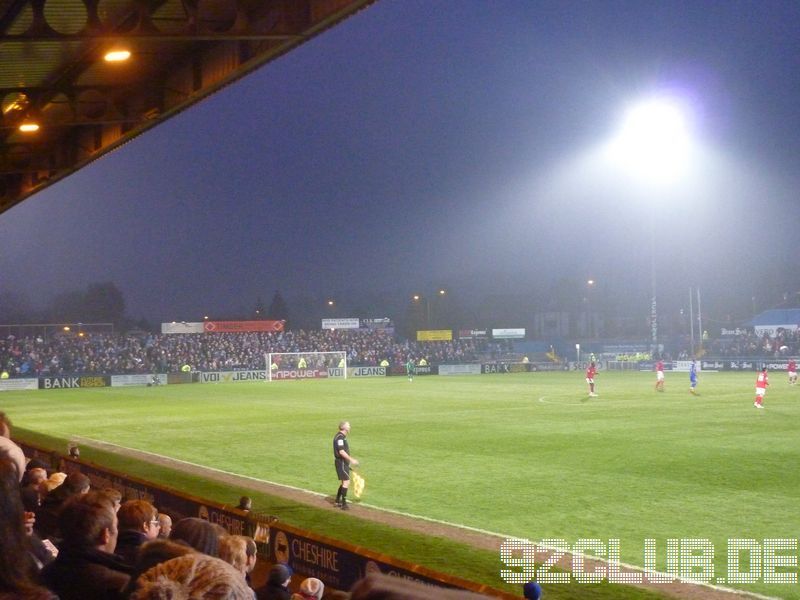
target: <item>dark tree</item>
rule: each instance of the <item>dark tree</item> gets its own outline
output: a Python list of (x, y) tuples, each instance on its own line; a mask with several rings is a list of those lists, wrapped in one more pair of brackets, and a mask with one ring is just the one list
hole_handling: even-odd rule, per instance
[(289, 310), (285, 301), (279, 291), (276, 291), (270, 304), (267, 314), (268, 318), (272, 320), (281, 320), (286, 321), (288, 330), (289, 314)]

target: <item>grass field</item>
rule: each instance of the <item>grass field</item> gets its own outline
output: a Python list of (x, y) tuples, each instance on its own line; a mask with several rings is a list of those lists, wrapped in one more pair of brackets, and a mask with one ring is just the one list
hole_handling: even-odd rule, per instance
[[(361, 462), (367, 485), (364, 503), (535, 541), (546, 538), (620, 540), (622, 561), (642, 566), (644, 539), (655, 538), (658, 550), (657, 570), (665, 570), (664, 549), (668, 538), (706, 538), (715, 545), (715, 577), (725, 577), (728, 538), (800, 538), (800, 434), (800, 387), (789, 387), (783, 373), (774, 373), (763, 411), (753, 408), (754, 374), (702, 373), (697, 398), (689, 395), (687, 374), (667, 373), (667, 392), (655, 393), (650, 373), (601, 373), (597, 379), (599, 397), (588, 399), (581, 372), (461, 377), (417, 377), (412, 384), (404, 378), (92, 389), (1, 393), (0, 404), (16, 426), (62, 438), (78, 435), (215, 467), (227, 471), (325, 493), (335, 493), (337, 484), (332, 464), (331, 440), (340, 418), (351, 420), (350, 450)], [(775, 597), (800, 598), (800, 586), (763, 583), (736, 587)], [(548, 597), (568, 597), (554, 588)], [(782, 570), (798, 573), (797, 565)], [(797, 557), (797, 548), (784, 554)]]

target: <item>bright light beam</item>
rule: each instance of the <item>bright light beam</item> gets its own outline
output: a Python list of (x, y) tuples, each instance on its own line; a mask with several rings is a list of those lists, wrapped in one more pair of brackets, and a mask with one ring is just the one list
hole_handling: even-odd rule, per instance
[(613, 153), (624, 169), (648, 182), (656, 183), (674, 180), (684, 172), (689, 163), (692, 139), (684, 111), (677, 101), (663, 98), (655, 98), (633, 106), (626, 113), (619, 133), (612, 142)]

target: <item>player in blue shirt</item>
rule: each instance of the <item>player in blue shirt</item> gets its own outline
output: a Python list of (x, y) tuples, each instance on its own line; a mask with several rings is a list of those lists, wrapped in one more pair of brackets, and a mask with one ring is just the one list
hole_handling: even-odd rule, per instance
[(692, 360), (689, 376), (690, 378), (690, 393), (697, 396), (696, 387), (698, 382), (696, 362), (695, 360)]

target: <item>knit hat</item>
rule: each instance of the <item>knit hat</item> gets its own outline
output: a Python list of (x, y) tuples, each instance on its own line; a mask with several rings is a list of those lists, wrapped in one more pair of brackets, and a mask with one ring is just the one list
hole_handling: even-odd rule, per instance
[(252, 600), (253, 593), (239, 572), (222, 560), (199, 553), (191, 553), (187, 555), (169, 560), (150, 569), (141, 575), (137, 581), (138, 590), (131, 596), (132, 600), (153, 600), (165, 598), (171, 598), (175, 600), (184, 599), (202, 598), (206, 600)]
[(319, 579), (311, 577), (306, 579), (301, 583), (299, 591), (304, 597), (315, 600), (321, 600), (324, 592), (324, 583)]
[(174, 541), (184, 542), (196, 550), (203, 553), (214, 557), (218, 556), (219, 537), (215, 527), (209, 522), (199, 518), (194, 517), (190, 517), (179, 520), (174, 526), (170, 535), (170, 539)]
[(538, 600), (541, 598), (542, 592), (541, 586), (536, 582), (529, 582), (523, 585), (524, 598), (531, 600)]
[(278, 563), (272, 566), (269, 572), (268, 578), (268, 582), (274, 584), (283, 585), (292, 575), (291, 569), (285, 564)]

